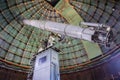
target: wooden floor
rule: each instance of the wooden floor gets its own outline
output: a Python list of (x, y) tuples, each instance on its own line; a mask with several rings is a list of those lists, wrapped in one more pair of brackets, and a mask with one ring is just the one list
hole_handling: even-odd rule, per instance
[(27, 80), (27, 74), (22, 72), (15, 71), (3, 68), (0, 67), (0, 80)]

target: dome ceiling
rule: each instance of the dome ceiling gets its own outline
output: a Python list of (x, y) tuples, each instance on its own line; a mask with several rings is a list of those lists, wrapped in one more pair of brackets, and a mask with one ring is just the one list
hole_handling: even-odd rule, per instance
[(76, 68), (82, 68), (81, 64), (85, 64), (88, 63), (94, 58), (98, 56), (107, 54), (107, 53), (110, 49), (106, 48), (103, 46), (99, 46), (98, 44), (94, 44), (89, 42), (82, 41), (78, 39), (74, 39), (69, 37), (65, 37), (64, 41), (59, 41), (59, 37), (58, 34), (55, 34), (48, 31), (44, 31), (33, 27), (31, 26), (23, 25), (22, 20), (25, 19), (47, 20), (63, 23), (75, 25), (79, 25), (79, 21), (94, 22), (106, 24), (116, 29), (118, 33), (115, 39), (116, 44), (120, 44), (120, 2), (118, 2), (111, 0), (108, 1), (106, 0), (60, 0), (56, 5), (52, 5), (52, 3), (45, 0), (0, 0), (0, 61), (8, 64), (12, 64), (12, 67), (22, 69), (29, 69), (30, 65), (30, 61), (31, 59), (37, 52), (46, 47), (45, 44), (46, 40), (48, 40), (51, 35), (55, 38), (55, 43), (53, 47), (54, 48), (58, 50), (59, 50), (60, 66), (61, 71), (69, 70), (73, 70)]

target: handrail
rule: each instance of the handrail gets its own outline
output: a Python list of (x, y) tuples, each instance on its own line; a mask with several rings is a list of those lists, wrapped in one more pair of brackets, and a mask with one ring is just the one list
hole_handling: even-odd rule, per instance
[(11, 62), (6, 60), (4, 60), (0, 58), (0, 62), (1, 61), (10, 65), (12, 65), (26, 69), (30, 69), (30, 66), (26, 66), (20, 65), (16, 63)]

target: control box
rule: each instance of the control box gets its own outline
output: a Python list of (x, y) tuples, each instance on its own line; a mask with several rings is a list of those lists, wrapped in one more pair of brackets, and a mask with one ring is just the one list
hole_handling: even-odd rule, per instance
[(33, 80), (60, 80), (59, 67), (59, 65), (58, 52), (50, 48), (41, 52), (37, 55), (36, 56), (34, 68), (33, 75)]

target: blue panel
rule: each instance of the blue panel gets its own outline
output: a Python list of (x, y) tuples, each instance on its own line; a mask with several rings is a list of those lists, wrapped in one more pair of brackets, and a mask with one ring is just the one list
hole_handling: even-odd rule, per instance
[(45, 56), (39, 59), (39, 61), (40, 65), (41, 63), (45, 63), (47, 59), (47, 57)]

